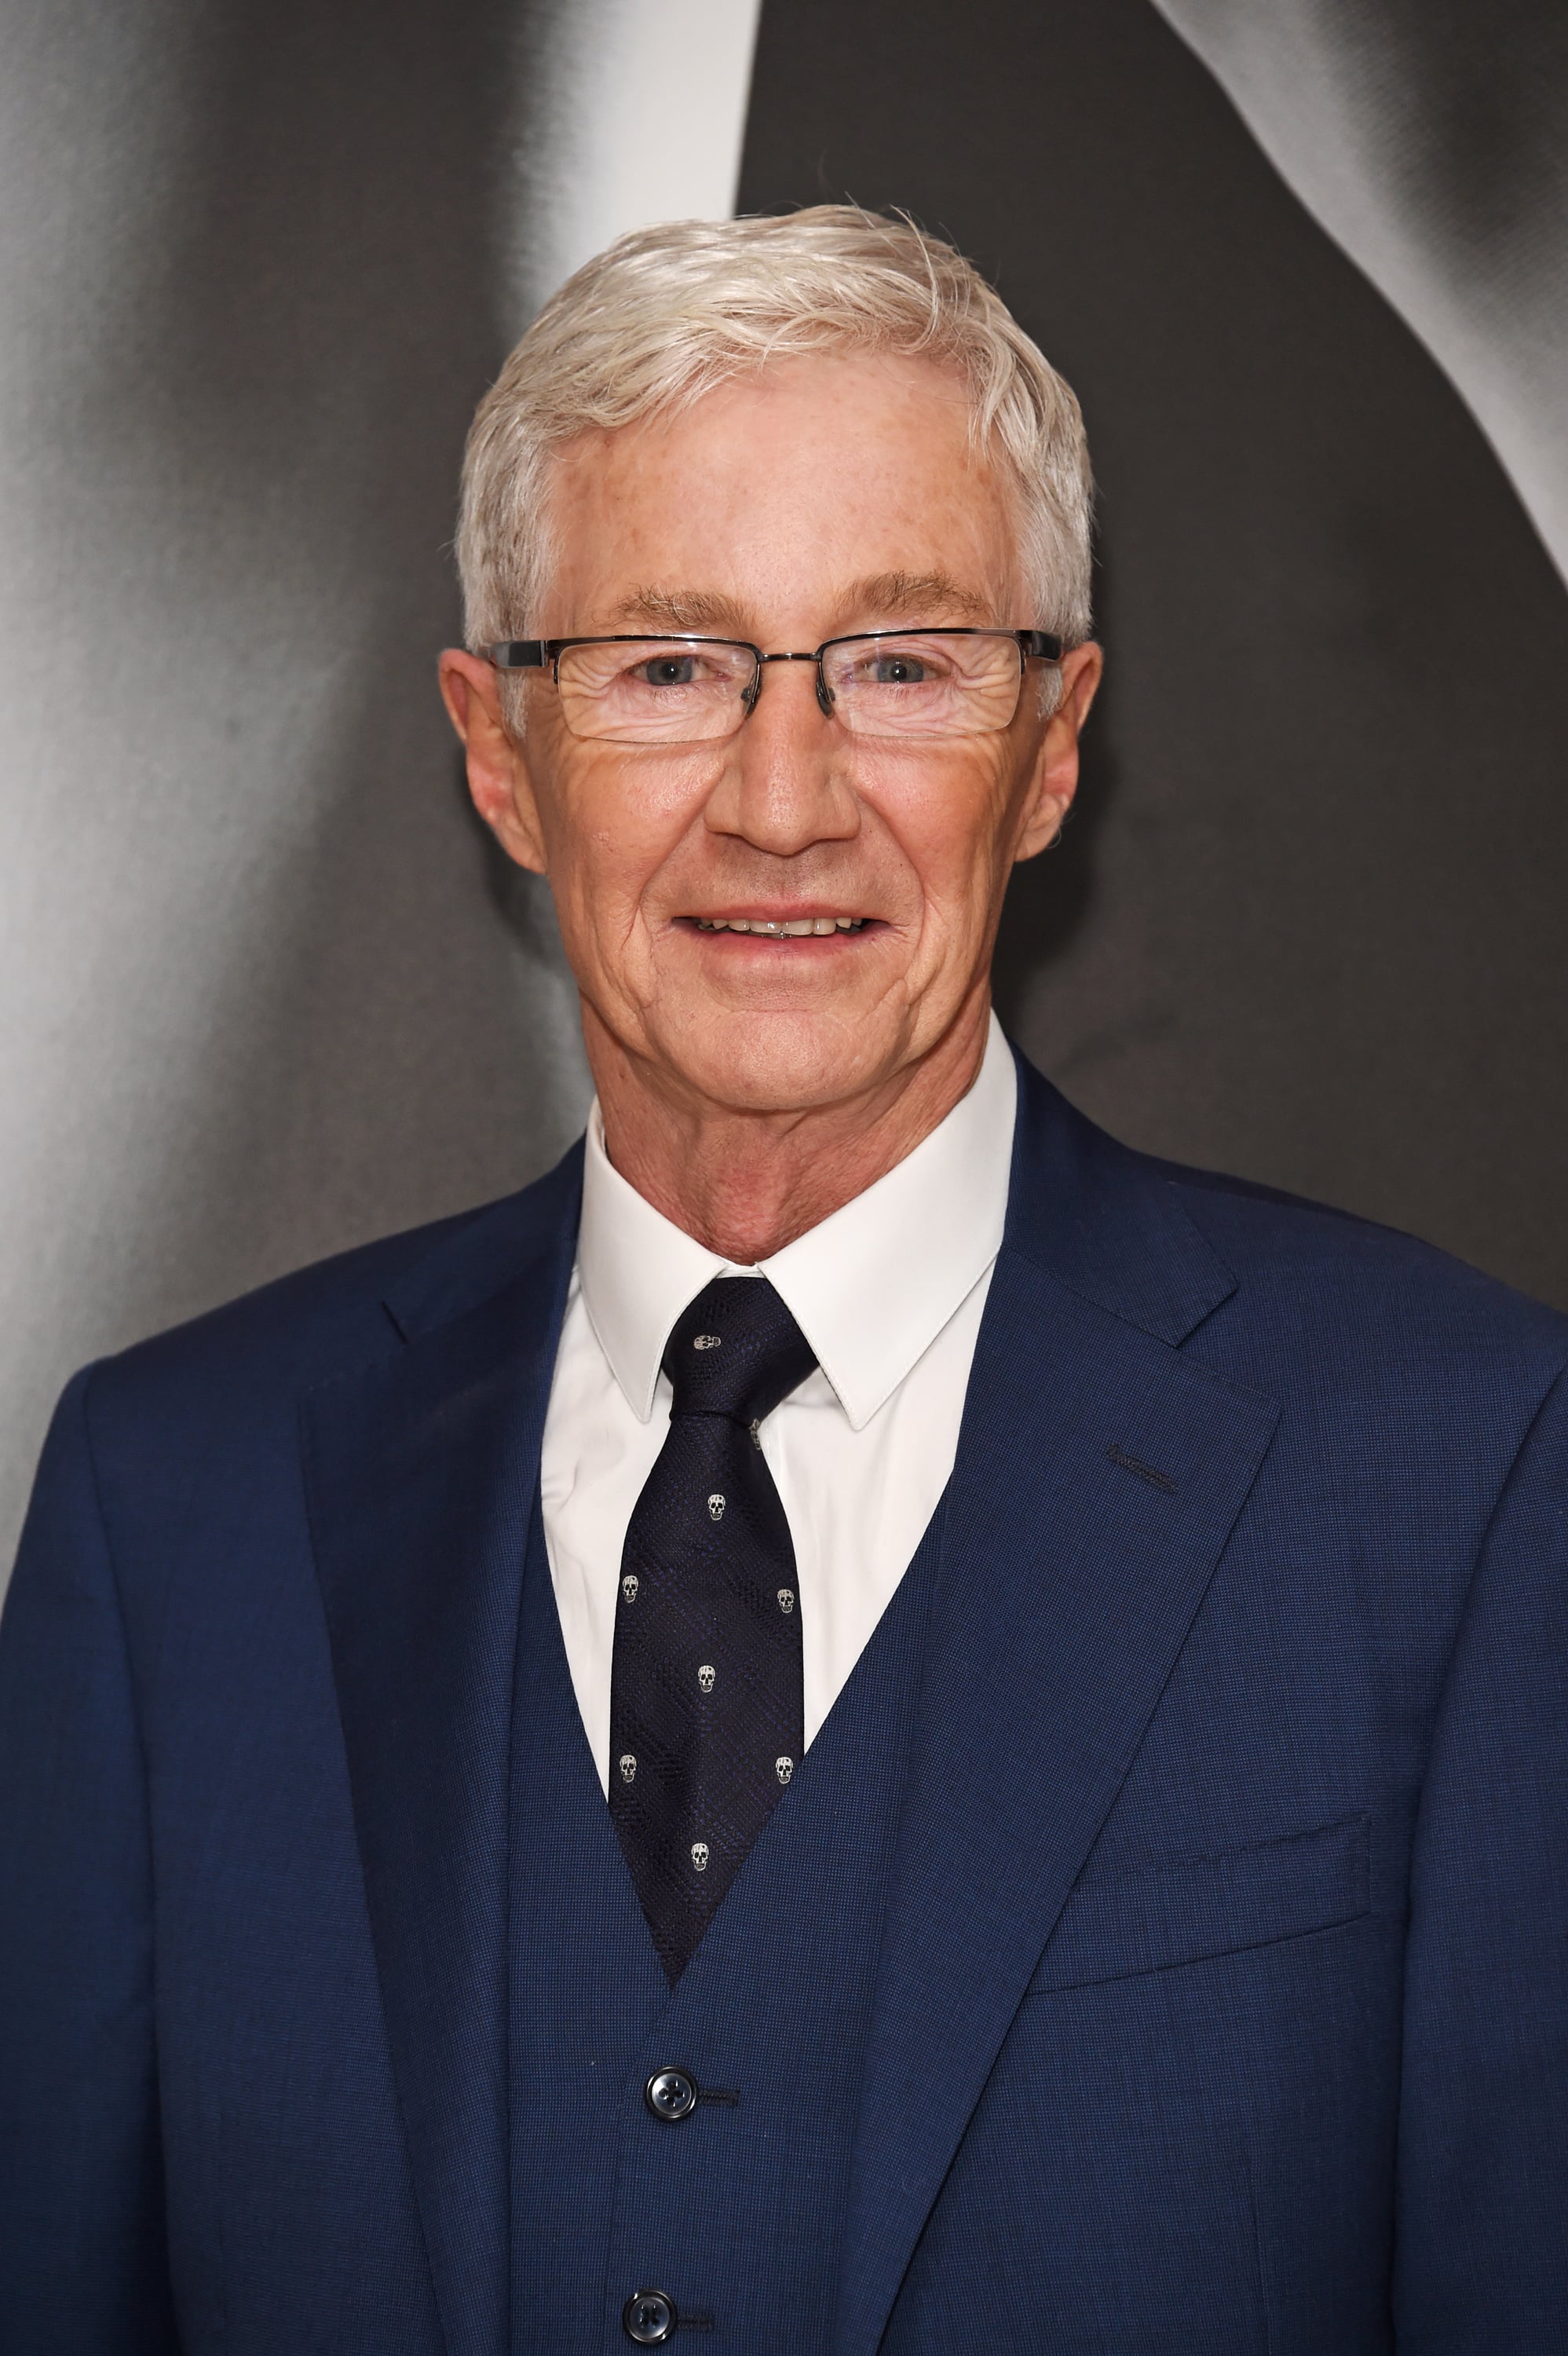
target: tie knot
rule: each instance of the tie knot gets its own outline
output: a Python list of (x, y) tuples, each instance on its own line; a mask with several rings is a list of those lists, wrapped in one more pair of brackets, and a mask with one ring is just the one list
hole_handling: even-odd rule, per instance
[(703, 1290), (677, 1321), (663, 1357), (663, 1367), (673, 1387), (672, 1416), (724, 1416), (750, 1424), (764, 1418), (816, 1366), (816, 1357), (781, 1297), (764, 1278), (717, 1278)]

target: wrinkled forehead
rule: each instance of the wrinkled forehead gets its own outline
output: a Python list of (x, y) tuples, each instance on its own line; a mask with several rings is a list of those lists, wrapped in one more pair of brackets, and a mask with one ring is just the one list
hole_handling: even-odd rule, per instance
[(551, 630), (648, 620), (663, 627), (730, 628), (784, 612), (822, 614), (828, 627), (873, 603), (895, 618), (994, 619), (1018, 598), (1018, 493), (1009, 473), (973, 441), (965, 386), (955, 371), (929, 361), (880, 355), (825, 355), (780, 362), (715, 388), (679, 410), (577, 437), (555, 453), (544, 509), (550, 588), (546, 600)]

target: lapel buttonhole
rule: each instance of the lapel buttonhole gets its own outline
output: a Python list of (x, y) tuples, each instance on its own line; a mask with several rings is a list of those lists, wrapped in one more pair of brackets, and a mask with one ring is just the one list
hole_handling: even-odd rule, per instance
[(1179, 1485), (1165, 1473), (1145, 1463), (1113, 1443), (1105, 1451), (1108, 1459), (1147, 1483), (1170, 1494), (1177, 1494)]

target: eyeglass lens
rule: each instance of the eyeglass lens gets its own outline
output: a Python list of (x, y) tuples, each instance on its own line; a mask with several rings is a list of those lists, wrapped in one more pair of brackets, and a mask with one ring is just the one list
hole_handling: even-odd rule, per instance
[[(943, 738), (997, 732), (1008, 726), (1017, 710), (1022, 670), (1018, 642), (1008, 635), (916, 633), (841, 639), (825, 649), (822, 674), (835, 718), (853, 734), (896, 738)], [(754, 698), (759, 670), (752, 649), (737, 642), (677, 638), (589, 642), (561, 649), (557, 680), (566, 724), (578, 736), (632, 744), (687, 743), (725, 738), (740, 728)]]

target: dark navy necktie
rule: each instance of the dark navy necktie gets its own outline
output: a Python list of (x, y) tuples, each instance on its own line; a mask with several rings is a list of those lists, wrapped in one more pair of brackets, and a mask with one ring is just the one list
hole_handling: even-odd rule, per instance
[(612, 1665), (610, 1802), (613, 1824), (665, 1968), (674, 1985), (795, 1771), (804, 1741), (802, 1645), (794, 1551), (785, 1515), (757, 1438), (760, 1422), (814, 1369), (817, 1360), (781, 1298), (763, 1278), (720, 1278), (709, 1284), (675, 1324), (662, 1364), (674, 1389), (668, 1434), (630, 1518), (624, 1545)]

